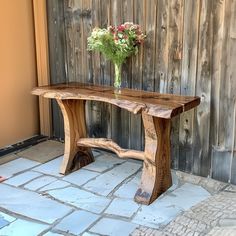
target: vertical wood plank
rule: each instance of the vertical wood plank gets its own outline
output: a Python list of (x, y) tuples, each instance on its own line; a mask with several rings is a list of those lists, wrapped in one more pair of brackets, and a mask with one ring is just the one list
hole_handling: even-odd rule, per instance
[[(129, 135), (131, 131), (130, 128), (131, 119), (130, 112), (127, 111), (123, 109), (121, 111), (121, 119), (120, 128), (121, 134), (120, 132), (121, 138), (121, 143), (120, 141), (121, 146), (126, 148), (130, 147), (130, 140), (131, 142), (130, 135)], [(132, 58), (128, 58), (125, 62), (122, 67), (122, 86), (125, 87), (131, 87), (132, 77)], [(121, 12), (122, 10), (122, 23), (127, 22), (133, 22), (133, 16), (134, 18), (133, 11), (133, 1), (125, 0), (123, 0), (122, 7)]]
[[(199, 15), (199, 9), (200, 1), (191, 1), (185, 0), (184, 11), (184, 17), (183, 40), (183, 51), (182, 64), (181, 87), (181, 95), (194, 95), (195, 93), (196, 80), (197, 60), (198, 37)], [(193, 163), (193, 150), (192, 146), (194, 141), (193, 140), (194, 128), (193, 124), (194, 120), (194, 112), (195, 111), (191, 110), (180, 115), (180, 119), (179, 142), (179, 169), (184, 171), (191, 172)]]
[(68, 82), (75, 81), (76, 76), (75, 63), (75, 53), (76, 55), (75, 47), (75, 43), (74, 36), (75, 38), (74, 27), (74, 1), (68, 0), (62, 2), (64, 2), (64, 11), (65, 21), (64, 19), (65, 24), (65, 28), (66, 46), (66, 61), (67, 69), (66, 67)]
[(200, 6), (199, 27), (198, 60), (197, 76), (196, 91), (196, 95), (201, 96), (201, 104), (198, 106), (195, 119), (196, 123), (196, 130), (194, 134), (195, 135), (193, 147), (194, 147), (194, 158), (193, 173), (196, 174), (205, 176), (209, 175), (210, 164), (209, 145), (210, 123), (210, 113), (211, 91), (211, 75), (212, 53), (212, 20), (211, 16), (212, 6), (212, 0), (202, 0)]
[[(67, 45), (65, 29), (64, 24), (65, 24), (64, 17), (64, 6), (63, 1), (51, 0), (53, 1), (47, 1), (47, 15), (49, 32), (48, 36), (49, 46), (49, 57), (50, 69), (51, 83), (53, 84), (66, 82), (68, 78), (66, 74), (67, 69), (66, 64), (66, 57), (67, 53), (66, 49)], [(52, 101), (52, 105), (53, 127), (53, 133), (52, 133), (54, 137), (59, 137), (60, 139), (64, 139), (64, 131), (63, 118), (59, 107), (56, 101)]]
[(155, 59), (156, 33), (156, 23), (157, 15), (156, 17), (157, 6), (156, 1), (147, 1), (149, 2), (144, 1), (144, 16), (145, 26), (144, 30), (147, 32), (146, 36), (147, 36), (145, 41), (144, 43), (145, 51), (144, 49), (143, 64), (143, 90), (152, 91), (154, 91), (155, 87), (155, 76), (154, 78), (155, 72), (154, 74), (155, 66), (155, 62), (154, 57)]
[[(225, 120), (224, 112), (227, 112), (224, 104), (227, 104), (225, 84), (227, 69), (227, 65), (229, 59), (227, 55), (229, 51), (229, 47), (227, 43), (226, 44), (229, 33), (230, 13), (228, 6), (227, 1), (213, 1), (213, 28), (214, 32), (213, 37), (213, 51), (212, 58), (213, 56), (212, 72), (211, 113), (211, 137), (210, 142), (213, 148), (211, 157), (212, 169), (211, 175), (216, 179), (221, 179), (228, 182), (229, 176), (229, 172), (225, 170), (229, 169), (230, 161), (230, 157), (229, 152), (227, 152), (224, 146), (225, 139), (221, 134), (221, 132), (225, 133), (225, 125), (224, 118)], [(225, 64), (220, 63), (224, 59)], [(227, 53), (223, 53), (223, 50), (227, 51)], [(217, 168), (220, 164), (221, 169)]]
[[(47, 4), (46, 0), (37, 0), (39, 1), (34, 0), (33, 3), (34, 18), (35, 32), (36, 53), (37, 61), (37, 65), (38, 85), (42, 86), (50, 84), (49, 57), (48, 38), (47, 15)], [(50, 101), (40, 97), (39, 100), (40, 127), (40, 132), (42, 135), (51, 136), (52, 134), (52, 124), (51, 109), (51, 105)]]
[[(121, 127), (123, 122), (121, 116), (121, 109), (115, 106), (112, 106), (111, 111), (111, 135), (112, 139), (116, 141), (119, 145), (123, 147), (121, 144), (123, 142), (122, 139)], [(116, 26), (122, 23), (122, 5), (123, 1), (116, 0), (112, 0), (111, 3), (111, 16), (110, 21), (111, 19), (111, 25), (115, 25)], [(114, 66), (112, 63), (111, 72), (111, 82), (113, 86), (114, 80)]]
[[(169, 33), (168, 42), (169, 46), (168, 65), (168, 70), (167, 93), (176, 94), (180, 94), (181, 76), (182, 50), (182, 46), (183, 14), (183, 0), (170, 0), (169, 3), (169, 28), (168, 26)], [(176, 169), (179, 165), (179, 117), (175, 117), (177, 118), (172, 119), (172, 124), (171, 145), (172, 167)]]
[(231, 164), (230, 168), (230, 177), (229, 182), (236, 184), (236, 95), (235, 91), (236, 87), (236, 66), (235, 66), (236, 48), (236, 1), (234, 0), (231, 5), (230, 10), (231, 8), (230, 15), (231, 13), (230, 20), (230, 28), (229, 32), (230, 36), (229, 43), (230, 41), (230, 50), (229, 57), (230, 65), (229, 70), (230, 72), (228, 78), (230, 82), (229, 85), (229, 101), (232, 114), (232, 115), (227, 117), (228, 121), (227, 120), (228, 126), (230, 132), (231, 130), (231, 134), (228, 138), (228, 141), (231, 141), (231, 143), (229, 142), (225, 145), (229, 145), (231, 146), (230, 151), (230, 156), (231, 154), (230, 160)]
[[(102, 136), (105, 137), (111, 138), (111, 127), (112, 123), (111, 118), (111, 114), (112, 106), (109, 104), (103, 103), (105, 104), (102, 104), (101, 112), (102, 110), (101, 118), (101, 122)], [(111, 0), (102, 0), (100, 6), (97, 7), (101, 9), (100, 10), (101, 20), (99, 26), (103, 28), (107, 28), (111, 23)], [(101, 84), (107, 85), (111, 85), (111, 62), (107, 60), (102, 56), (100, 56), (100, 72)]]
[(157, 27), (156, 34), (156, 51), (155, 56), (156, 54), (155, 63), (155, 91), (162, 93), (166, 93), (167, 89), (168, 73), (168, 54), (169, 49), (168, 45), (169, 25), (169, 1), (161, 0), (159, 0), (157, 6), (157, 21), (156, 29)]
[[(130, 135), (130, 147), (134, 149), (141, 150), (142, 150), (144, 145), (143, 134), (143, 129), (141, 115), (137, 115), (131, 114), (130, 117), (130, 130), (133, 130), (132, 131)], [(142, 89), (143, 67), (143, 66), (144, 45), (140, 45), (138, 53), (135, 57), (132, 58), (132, 78), (131, 87), (134, 89)], [(143, 1), (133, 0), (133, 7), (134, 5), (133, 13), (134, 23), (139, 24), (144, 31), (146, 33), (147, 33), (144, 28), (145, 24), (144, 19), (144, 12)]]

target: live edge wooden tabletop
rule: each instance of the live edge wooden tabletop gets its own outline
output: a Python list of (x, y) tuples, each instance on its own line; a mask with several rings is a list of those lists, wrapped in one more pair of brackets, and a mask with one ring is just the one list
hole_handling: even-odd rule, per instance
[[(91, 151), (91, 147), (95, 147), (109, 149), (115, 152), (120, 158), (133, 158), (143, 160), (143, 167), (141, 181), (140, 185), (135, 195), (135, 201), (145, 204), (150, 204), (161, 194), (167, 190), (172, 184), (170, 166), (170, 140), (171, 118), (181, 113), (191, 109), (200, 104), (200, 97), (184, 96), (143, 91), (124, 88), (118, 92), (112, 87), (79, 83), (68, 83), (66, 84), (60, 84), (49, 86), (43, 86), (33, 89), (32, 94), (42, 96), (48, 98), (56, 99), (61, 109), (64, 118), (65, 136), (65, 149), (63, 162), (61, 166), (60, 173), (65, 174), (69, 172), (80, 168), (94, 161), (94, 159)], [(86, 100), (100, 101), (112, 104), (136, 114), (141, 113), (145, 132), (145, 147), (144, 152), (135, 150), (124, 149), (110, 139), (104, 138), (87, 138), (85, 119), (85, 104)]]

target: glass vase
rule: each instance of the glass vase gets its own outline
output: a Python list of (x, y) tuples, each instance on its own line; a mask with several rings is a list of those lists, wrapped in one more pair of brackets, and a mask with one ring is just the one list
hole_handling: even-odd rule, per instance
[(114, 63), (115, 72), (115, 76), (114, 81), (115, 92), (120, 93), (121, 93), (121, 73), (122, 63)]

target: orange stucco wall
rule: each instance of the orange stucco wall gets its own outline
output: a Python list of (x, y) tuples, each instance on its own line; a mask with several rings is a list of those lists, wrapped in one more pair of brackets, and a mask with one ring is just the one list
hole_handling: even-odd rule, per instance
[(37, 97), (30, 95), (31, 88), (35, 86), (37, 82), (36, 67), (34, 33), (32, 0), (16, 0), (12, 1), (8, 0), (1, 0), (0, 3), (0, 148), (31, 137), (39, 132), (38, 109)]

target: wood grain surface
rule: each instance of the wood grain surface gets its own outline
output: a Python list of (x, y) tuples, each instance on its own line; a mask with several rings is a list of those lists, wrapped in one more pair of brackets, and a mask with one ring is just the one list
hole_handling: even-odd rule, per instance
[(63, 100), (57, 99), (58, 104), (60, 107), (64, 118), (65, 138), (65, 146), (63, 162), (61, 166), (60, 173), (65, 174), (73, 170), (79, 169), (88, 164), (94, 161), (94, 159), (90, 148), (84, 147), (77, 147), (77, 140), (87, 136), (86, 130), (85, 117), (85, 100)]
[(113, 87), (79, 83), (69, 83), (65, 84), (61, 84), (49, 86), (44, 86), (35, 88), (32, 92), (32, 94), (42, 96), (48, 98), (54, 98), (62, 100), (69, 99), (73, 99), (90, 100), (106, 102), (127, 110), (135, 114), (141, 113), (143, 111), (148, 114), (154, 116), (168, 119), (173, 117), (185, 111), (187, 111), (199, 105), (200, 101), (200, 97), (183, 96), (167, 94), (162, 94), (154, 92), (148, 92), (140, 90), (125, 89), (121, 89), (121, 93), (117, 94)]

